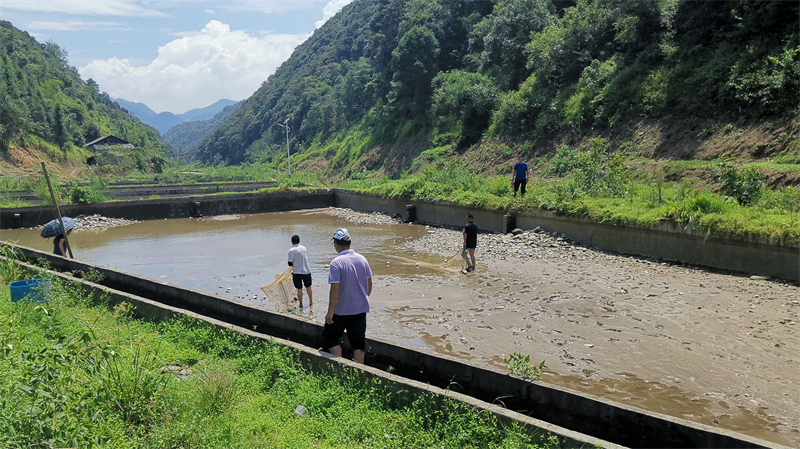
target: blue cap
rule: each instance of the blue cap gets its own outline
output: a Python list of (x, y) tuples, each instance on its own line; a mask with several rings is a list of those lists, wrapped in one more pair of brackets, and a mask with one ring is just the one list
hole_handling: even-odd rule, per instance
[(342, 241), (350, 241), (351, 239), (350, 235), (347, 229), (345, 228), (339, 228), (334, 232), (333, 237), (334, 239)]

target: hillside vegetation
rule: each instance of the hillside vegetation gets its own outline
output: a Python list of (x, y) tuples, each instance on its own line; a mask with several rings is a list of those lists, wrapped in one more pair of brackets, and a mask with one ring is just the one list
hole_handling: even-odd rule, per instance
[[(291, 144), (298, 166), (335, 177), (373, 170), (397, 176), (424, 150), (443, 147), (459, 152), (490, 153), (499, 141), (528, 156), (553, 152), (560, 144), (580, 141), (585, 135), (609, 138), (609, 151), (622, 150), (644, 123), (669, 131), (638, 148), (647, 155), (690, 159), (701, 156), (704, 140), (716, 138), (727, 124), (741, 131), (751, 123), (770, 121), (772, 126), (784, 127), (797, 113), (800, 94), (800, 3), (779, 1), (597, 0), (593, 1), (517, 0), (482, 2), (452, 2), (441, 0), (356, 0), (314, 33), (245, 104), (203, 141), (196, 154), (203, 160), (236, 164), (246, 161), (279, 162), (286, 135), (276, 124), (289, 118)], [(794, 158), (797, 148), (773, 139), (774, 145), (759, 148), (748, 142), (738, 153), (763, 157), (788, 151)], [(511, 159), (511, 154), (491, 155), (477, 165), (481, 171), (493, 173), (497, 161)], [(797, 128), (789, 122), (788, 140), (796, 140)], [(719, 145), (709, 152), (717, 156), (730, 149)], [(734, 148), (740, 133), (728, 142)]]
[(212, 117), (204, 120), (183, 122), (172, 127), (162, 136), (163, 140), (171, 146), (174, 151), (174, 156), (186, 162), (190, 162), (196, 159), (195, 153), (201, 141), (218, 126), (223, 122), (236, 110), (241, 106), (242, 101), (234, 104), (226, 106)]
[(161, 141), (157, 131), (132, 117), (99, 88), (93, 80), (83, 81), (75, 68), (68, 65), (66, 52), (53, 42), (39, 43), (27, 33), (19, 30), (7, 21), (0, 21), (0, 113), (0, 159), (12, 159), (10, 151), (22, 148), (30, 149), (38, 156), (43, 155), (54, 162), (64, 159), (69, 155), (80, 156), (82, 145), (100, 136), (112, 134), (133, 143), (136, 147), (127, 157), (142, 171), (162, 165), (167, 146)]

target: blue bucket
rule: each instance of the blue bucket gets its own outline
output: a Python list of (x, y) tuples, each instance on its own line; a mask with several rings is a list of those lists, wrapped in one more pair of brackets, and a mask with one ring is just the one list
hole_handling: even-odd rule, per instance
[(51, 280), (33, 279), (12, 282), (10, 285), (11, 301), (14, 302), (25, 300), (31, 301), (37, 303), (45, 303), (49, 302), (51, 294)]

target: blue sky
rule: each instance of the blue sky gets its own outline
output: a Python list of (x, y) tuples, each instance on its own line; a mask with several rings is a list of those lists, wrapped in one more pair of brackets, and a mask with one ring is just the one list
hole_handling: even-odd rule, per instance
[(42, 43), (50, 39), (68, 51), (70, 64), (76, 66), (84, 79), (92, 78), (112, 97), (145, 103), (155, 111), (181, 113), (193, 108), (206, 106), (222, 98), (240, 100), (249, 97), (284, 60), (322, 24), (352, 0), (287, 1), (267, 0), (195, 1), (181, 0), (0, 0), (0, 18), (29, 33)]

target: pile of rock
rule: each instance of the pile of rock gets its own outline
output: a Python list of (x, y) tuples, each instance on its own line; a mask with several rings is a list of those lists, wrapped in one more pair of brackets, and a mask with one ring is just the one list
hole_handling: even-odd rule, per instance
[[(496, 258), (502, 260), (511, 258), (522, 259), (550, 259), (595, 260), (605, 258), (617, 258), (611, 254), (587, 248), (574, 243), (564, 234), (546, 232), (538, 228), (528, 231), (517, 229), (508, 234), (479, 234), (478, 241), (478, 252), (481, 257)], [(463, 241), (462, 231), (458, 230), (447, 229), (435, 227), (428, 227), (428, 233), (420, 239), (406, 243), (410, 248), (448, 256), (458, 252)]]
[(139, 223), (139, 221), (120, 218), (115, 218), (105, 217), (98, 214), (92, 215), (82, 215), (75, 218), (79, 221), (74, 229), (77, 231), (82, 230), (90, 230), (103, 229)]
[(390, 216), (382, 213), (377, 212), (367, 213), (355, 211), (351, 209), (341, 208), (330, 208), (327, 212), (331, 215), (345, 219), (356, 224), (375, 224), (379, 225), (394, 224), (401, 224), (404, 222), (399, 215)]

